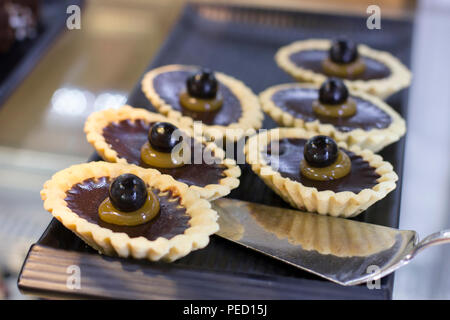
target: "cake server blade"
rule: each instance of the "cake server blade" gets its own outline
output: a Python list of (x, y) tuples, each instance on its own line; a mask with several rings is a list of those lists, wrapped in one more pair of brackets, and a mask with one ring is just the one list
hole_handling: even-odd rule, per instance
[(391, 273), (400, 267), (410, 262), (418, 252), (431, 245), (450, 242), (450, 230), (446, 230), (435, 233), (419, 242), (417, 233), (413, 231), (400, 230), (351, 220), (326, 216), (230, 199), (224, 198), (213, 201), (212, 206), (219, 214), (220, 231), (216, 234), (231, 241), (269, 256), (339, 284), (347, 286), (377, 280)]

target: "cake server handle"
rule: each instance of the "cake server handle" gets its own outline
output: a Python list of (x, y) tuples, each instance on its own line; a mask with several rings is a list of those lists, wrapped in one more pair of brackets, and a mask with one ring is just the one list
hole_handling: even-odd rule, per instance
[(427, 248), (431, 246), (443, 244), (450, 243), (450, 229), (446, 229), (438, 232), (433, 233), (426, 237), (421, 241), (417, 243), (417, 244), (409, 255), (405, 258), (409, 260), (413, 259), (418, 253)]

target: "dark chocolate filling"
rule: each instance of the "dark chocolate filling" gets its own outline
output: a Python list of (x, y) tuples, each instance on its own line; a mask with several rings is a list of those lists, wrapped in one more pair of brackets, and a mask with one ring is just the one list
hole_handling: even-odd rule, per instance
[(219, 82), (218, 94), (222, 97), (223, 101), (222, 106), (219, 110), (212, 112), (197, 112), (189, 110), (181, 106), (179, 99), (179, 94), (184, 91), (186, 91), (186, 80), (191, 74), (191, 72), (181, 70), (162, 73), (156, 76), (153, 81), (153, 85), (156, 92), (163, 100), (175, 110), (179, 111), (185, 116), (191, 117), (195, 120), (201, 121), (205, 124), (210, 125), (220, 125), (225, 126), (238, 121), (242, 113), (242, 107), (240, 101), (228, 87), (222, 83)]
[(318, 120), (322, 123), (326, 123), (331, 124), (336, 127), (339, 131), (348, 132), (359, 128), (367, 131), (373, 129), (381, 129), (386, 128), (391, 124), (392, 120), (390, 116), (384, 111), (372, 103), (366, 100), (357, 97), (351, 96), (352, 99), (356, 101), (357, 106), (357, 110), (356, 114), (350, 117), (330, 117), (318, 115), (314, 112), (312, 107), (313, 101), (318, 99), (318, 90), (307, 88), (290, 88), (278, 91), (272, 96), (272, 101), (281, 109), (296, 118), (302, 119), (307, 122)]
[[(109, 177), (102, 177), (97, 179), (88, 179), (73, 186), (67, 191), (65, 200), (69, 209), (70, 209), (80, 217), (85, 219), (89, 222), (111, 230), (114, 232), (122, 232), (133, 238), (142, 236), (150, 240), (155, 240), (159, 237), (169, 239), (177, 235), (182, 234), (190, 227), (189, 221), (191, 217), (186, 214), (185, 208), (179, 207), (181, 199), (172, 197), (171, 193), (163, 196), (159, 195), (160, 190), (154, 189), (153, 191), (157, 197), (160, 203), (160, 213), (152, 220), (144, 224), (136, 226), (120, 226), (104, 222), (99, 217), (98, 212), (98, 208), (102, 201), (108, 197), (108, 190), (111, 181)], [(169, 201), (169, 199), (176, 199), (176, 201)]]
[(281, 176), (299, 182), (308, 187), (315, 187), (319, 191), (330, 190), (336, 192), (349, 191), (357, 193), (366, 188), (370, 189), (376, 185), (380, 175), (375, 172), (375, 168), (371, 167), (368, 162), (364, 161), (361, 157), (347, 150), (341, 148), (350, 158), (352, 167), (350, 173), (344, 177), (336, 180), (326, 181), (317, 181), (306, 178), (300, 174), (300, 163), (303, 158), (303, 152), (304, 146), (307, 140), (298, 138), (291, 138), (287, 139), (283, 139), (279, 141), (280, 147), (279, 155), (271, 154), (270, 145), (267, 148), (267, 155), (264, 156), (268, 164), (274, 166)]
[[(125, 158), (130, 163), (138, 165), (142, 167), (149, 168), (149, 166), (141, 160), (140, 153), (141, 148), (148, 140), (148, 132), (151, 125), (142, 120), (130, 121), (132, 120), (123, 120), (117, 123), (111, 123), (103, 129), (103, 135), (106, 141), (118, 154), (118, 158)], [(223, 172), (226, 168), (220, 164), (208, 164), (203, 162), (200, 164), (195, 164), (192, 158), (191, 164), (187, 164), (181, 167), (175, 168), (154, 168), (162, 173), (170, 175), (176, 179), (189, 185), (194, 185), (203, 187), (209, 184), (217, 184), (225, 176)], [(191, 147), (193, 151), (195, 146), (192, 142)], [(193, 158), (195, 153), (191, 152)]]
[[(328, 58), (328, 51), (322, 50), (301, 50), (303, 51), (296, 52), (290, 55), (289, 59), (299, 67), (311, 70), (317, 73), (325, 74), (322, 65), (323, 61)], [(345, 78), (351, 80), (370, 80), (381, 79), (389, 77), (391, 73), (390, 68), (381, 62), (371, 58), (366, 57), (361, 55), (366, 67), (363, 73), (358, 75)]]

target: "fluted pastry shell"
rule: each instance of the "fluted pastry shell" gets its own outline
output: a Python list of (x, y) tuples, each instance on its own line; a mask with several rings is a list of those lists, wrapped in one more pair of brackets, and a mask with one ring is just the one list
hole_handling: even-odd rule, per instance
[(377, 180), (377, 184), (370, 189), (366, 188), (357, 193), (349, 191), (335, 192), (330, 190), (318, 191), (317, 188), (305, 186), (299, 182), (291, 180), (287, 177), (282, 177), (280, 173), (272, 168), (260, 154), (272, 140), (287, 138), (297, 138), (308, 139), (318, 134), (307, 131), (301, 128), (276, 128), (271, 130), (263, 132), (251, 137), (246, 143), (245, 148), (246, 161), (250, 164), (253, 171), (275, 192), (293, 207), (301, 210), (339, 217), (352, 217), (359, 214), (376, 202), (382, 199), (390, 192), (395, 189), (398, 177), (390, 163), (383, 161), (382, 157), (367, 149), (362, 149), (356, 145), (349, 147), (343, 142), (338, 143), (339, 147), (349, 150), (359, 156), (371, 166), (380, 177)]
[[(123, 106), (118, 109), (108, 109), (92, 113), (85, 122), (84, 130), (88, 141), (96, 150), (99, 155), (106, 161), (127, 164), (127, 160), (118, 156), (117, 152), (106, 142), (103, 133), (103, 129), (110, 124), (114, 122), (119, 122), (123, 120), (142, 120), (148, 123), (160, 121), (172, 123), (192, 137), (194, 132), (188, 127), (184, 126), (173, 119), (170, 119), (160, 114), (150, 112), (144, 109), (127, 106)], [(213, 153), (218, 158), (222, 159), (222, 163), (226, 168), (223, 172), (225, 176), (216, 183), (209, 184), (203, 187), (193, 185), (189, 187), (198, 192), (202, 198), (209, 200), (213, 200), (227, 195), (233, 189), (238, 187), (239, 183), (240, 169), (236, 164), (235, 160), (231, 159), (225, 158), (225, 152), (212, 142), (208, 143), (201, 137), (196, 137), (196, 139), (202, 141)]]
[[(41, 197), (44, 202), (44, 208), (48, 211), (67, 228), (72, 231), (89, 245), (100, 252), (106, 255), (140, 259), (173, 261), (186, 255), (192, 251), (206, 247), (209, 242), (209, 236), (219, 230), (217, 222), (218, 217), (216, 211), (212, 210), (209, 202), (199, 197), (198, 193), (189, 189), (185, 184), (175, 181), (170, 175), (164, 175), (153, 169), (146, 169), (133, 165), (118, 163), (96, 162), (90, 162), (69, 167), (54, 174), (52, 178), (44, 184)], [(125, 233), (119, 233), (90, 222), (78, 215), (69, 208), (65, 200), (67, 191), (77, 184), (91, 178), (109, 177), (113, 178), (125, 173), (131, 173), (136, 175), (146, 182), (150, 187), (158, 189), (162, 192), (170, 190), (173, 196), (179, 198), (180, 205), (186, 209), (186, 213), (191, 217), (189, 221), (190, 226), (184, 232), (169, 239), (160, 237), (152, 241), (142, 237), (131, 238)]]
[(297, 127), (320, 134), (329, 136), (338, 141), (345, 142), (348, 146), (357, 145), (364, 149), (369, 149), (375, 152), (379, 151), (388, 145), (397, 141), (405, 134), (406, 130), (405, 120), (393, 109), (383, 101), (377, 97), (354, 89), (349, 90), (350, 96), (358, 97), (371, 103), (389, 115), (391, 119), (390, 125), (386, 128), (380, 129), (376, 128), (368, 130), (364, 130), (359, 128), (346, 132), (341, 131), (331, 124), (322, 122), (318, 119), (313, 121), (305, 121), (300, 118), (296, 118), (276, 105), (272, 99), (273, 95), (280, 91), (293, 88), (305, 88), (318, 89), (321, 87), (317, 84), (299, 83), (290, 83), (288, 84), (283, 84), (270, 87), (260, 93), (261, 104), (264, 111), (275, 121), (281, 126), (290, 127)]
[[(242, 108), (242, 113), (238, 121), (225, 125), (209, 125), (203, 124), (203, 130), (206, 137), (217, 137), (219, 133), (226, 141), (236, 141), (252, 133), (261, 127), (264, 116), (259, 104), (259, 100), (252, 90), (241, 81), (223, 73), (219, 72), (214, 72), (217, 80), (227, 86), (239, 100)], [(167, 117), (187, 126), (193, 126), (195, 120), (190, 117), (185, 116), (179, 111), (172, 108), (172, 106), (162, 99), (156, 91), (154, 87), (153, 81), (159, 74), (173, 71), (184, 70), (195, 72), (200, 67), (184, 65), (178, 65), (177, 64), (164, 66), (151, 70), (144, 75), (142, 82), (142, 90), (155, 108)]]
[[(388, 52), (373, 49), (363, 44), (358, 44), (358, 50), (359, 54), (378, 61), (382, 63), (390, 69), (390, 74), (387, 78), (368, 80), (350, 80), (344, 79), (345, 84), (351, 89), (363, 91), (377, 96), (384, 99), (396, 92), (410, 85), (412, 76), (410, 71), (398, 59)], [(327, 76), (324, 74), (315, 72), (311, 70), (300, 67), (290, 60), (290, 56), (294, 53), (306, 50), (328, 50), (333, 42), (327, 39), (309, 39), (294, 42), (288, 45), (281, 47), (277, 52), (275, 56), (275, 60), (279, 67), (299, 81), (309, 82), (320, 84), (326, 80)]]

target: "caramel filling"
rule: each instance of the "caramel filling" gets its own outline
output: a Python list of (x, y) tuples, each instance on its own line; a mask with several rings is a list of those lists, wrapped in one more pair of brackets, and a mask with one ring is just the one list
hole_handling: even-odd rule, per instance
[(223, 99), (218, 94), (216, 98), (210, 99), (203, 99), (197, 98), (190, 96), (188, 92), (182, 92), (179, 97), (181, 105), (185, 108), (192, 111), (201, 112), (211, 112), (220, 109), (223, 103)]
[(363, 59), (359, 58), (353, 62), (346, 64), (339, 64), (334, 62), (327, 58), (322, 62), (322, 66), (325, 73), (330, 76), (334, 76), (342, 78), (345, 78), (357, 76), (361, 74), (365, 71), (366, 67)]
[[(164, 168), (175, 168), (183, 166), (184, 164), (182, 160), (183, 159), (182, 154), (177, 155), (173, 152), (161, 152), (153, 149), (149, 142), (146, 142), (141, 149), (141, 160), (148, 165), (153, 167)], [(182, 153), (182, 149), (180, 149), (180, 153)]]
[(307, 161), (303, 159), (300, 164), (300, 170), (302, 175), (307, 178), (313, 180), (322, 181), (326, 181), (335, 180), (341, 178), (345, 176), (350, 172), (351, 168), (351, 161), (347, 154), (340, 150), (337, 158), (335, 162), (329, 166), (325, 167), (314, 167), (309, 165)]
[(353, 116), (355, 113), (356, 115), (357, 107), (356, 101), (350, 98), (348, 98), (344, 103), (336, 105), (323, 104), (318, 100), (313, 101), (313, 111), (318, 115), (337, 118), (340, 117), (348, 117)]
[(109, 196), (99, 205), (98, 212), (100, 219), (107, 223), (123, 226), (134, 226), (143, 224), (149, 221), (155, 217), (159, 213), (160, 209), (160, 205), (158, 200), (155, 194), (149, 189), (147, 199), (143, 206), (136, 211), (128, 212), (123, 212), (116, 209), (111, 202)]

